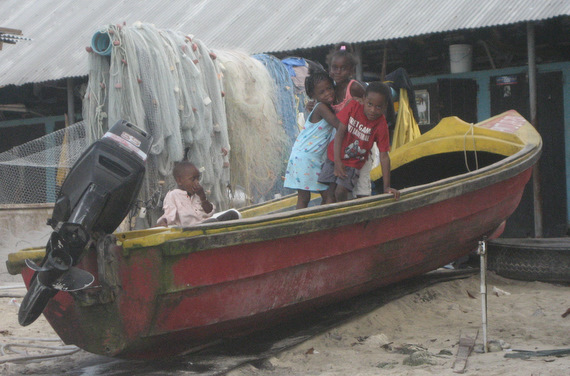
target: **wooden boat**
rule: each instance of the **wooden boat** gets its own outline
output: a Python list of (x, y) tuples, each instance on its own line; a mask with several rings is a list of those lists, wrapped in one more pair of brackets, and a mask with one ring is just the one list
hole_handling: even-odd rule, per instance
[[(307, 310), (436, 269), (476, 249), (479, 240), (500, 234), (505, 221), (515, 210), (541, 151), (542, 140), (531, 125), (514, 110), (474, 125), (468, 124), (455, 117), (446, 118), (434, 129), (391, 153), (393, 185), (402, 190), (400, 201), (384, 194), (340, 203), (292, 211), (297, 197), (290, 196), (241, 210), (243, 219), (224, 222), (207, 223), (185, 228), (158, 228), (108, 235), (97, 244), (97, 251), (86, 255), (77, 266), (90, 272), (97, 278), (92, 287), (72, 293), (60, 292), (48, 303), (43, 313), (63, 341), (93, 353), (117, 357), (142, 359), (173, 355), (191, 351), (227, 338), (238, 336), (275, 325)], [(11, 253), (7, 263), (10, 273), (21, 273), (28, 285), (33, 272), (24, 266), (24, 259), (44, 257), (41, 249)], [(379, 168), (371, 173), (374, 180), (381, 179)]]

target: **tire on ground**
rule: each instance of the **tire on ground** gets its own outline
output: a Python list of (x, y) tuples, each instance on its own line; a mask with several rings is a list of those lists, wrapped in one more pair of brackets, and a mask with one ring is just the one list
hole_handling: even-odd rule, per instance
[(488, 269), (494, 271), (499, 275), (508, 278), (527, 281), (560, 282), (570, 282), (570, 250), (568, 240), (558, 241), (551, 239), (545, 239), (542, 241), (539, 239), (520, 240), (512, 239), (498, 239), (488, 242)]

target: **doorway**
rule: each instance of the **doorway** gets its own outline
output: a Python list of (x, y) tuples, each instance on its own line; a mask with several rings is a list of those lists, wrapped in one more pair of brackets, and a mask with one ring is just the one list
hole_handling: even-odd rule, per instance
[[(543, 140), (543, 150), (539, 163), (542, 206), (543, 237), (557, 237), (566, 235), (567, 229), (567, 219), (566, 204), (567, 200), (564, 134), (563, 85), (563, 76), (561, 71), (555, 72), (539, 73), (537, 77), (538, 121), (537, 128)], [(528, 77), (526, 73), (516, 75), (496, 76), (490, 77), (491, 105), (491, 115), (494, 116), (508, 110), (513, 109), (530, 121), (529, 94)], [(503, 237), (534, 237), (534, 211), (532, 183), (528, 183), (526, 187), (520, 205), (507, 222)]]

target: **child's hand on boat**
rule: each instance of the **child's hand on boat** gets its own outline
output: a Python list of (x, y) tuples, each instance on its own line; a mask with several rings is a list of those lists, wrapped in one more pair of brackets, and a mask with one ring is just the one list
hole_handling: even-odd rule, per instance
[(393, 194), (395, 199), (398, 200), (400, 197), (400, 191), (394, 188), (390, 187), (389, 187), (383, 192), (386, 193)]

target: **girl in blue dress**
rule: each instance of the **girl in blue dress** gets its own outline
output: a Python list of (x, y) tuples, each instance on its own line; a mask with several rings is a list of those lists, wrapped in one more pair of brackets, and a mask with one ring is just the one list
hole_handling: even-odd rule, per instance
[(310, 200), (311, 192), (318, 192), (322, 195), (328, 186), (317, 181), (323, 163), (326, 157), (326, 150), (334, 130), (340, 124), (331, 107), (335, 98), (334, 82), (327, 72), (323, 70), (311, 70), (305, 81), (305, 90), (308, 96), (317, 102), (307, 119), (292, 148), (285, 176), (284, 187), (298, 190), (297, 209), (306, 208)]

